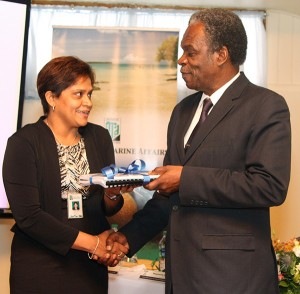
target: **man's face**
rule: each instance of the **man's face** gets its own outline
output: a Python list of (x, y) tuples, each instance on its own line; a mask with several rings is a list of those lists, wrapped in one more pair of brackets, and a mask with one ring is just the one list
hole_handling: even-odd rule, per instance
[(219, 68), (216, 62), (217, 54), (219, 53), (212, 53), (209, 49), (209, 45), (207, 40), (205, 36), (204, 25), (201, 23), (194, 23), (196, 24), (189, 25), (183, 37), (181, 44), (183, 51), (183, 55), (179, 58), (178, 63), (181, 67), (182, 76), (185, 81), (188, 88), (193, 89), (198, 91), (202, 91), (209, 95), (214, 92), (214, 84), (218, 77), (218, 72)]

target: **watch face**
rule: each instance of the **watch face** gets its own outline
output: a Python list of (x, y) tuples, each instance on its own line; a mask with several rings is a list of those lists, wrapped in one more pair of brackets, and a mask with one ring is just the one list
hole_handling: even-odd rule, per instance
[(106, 193), (104, 194), (111, 200), (115, 200), (119, 199), (122, 195), (121, 194), (115, 195), (110, 195)]

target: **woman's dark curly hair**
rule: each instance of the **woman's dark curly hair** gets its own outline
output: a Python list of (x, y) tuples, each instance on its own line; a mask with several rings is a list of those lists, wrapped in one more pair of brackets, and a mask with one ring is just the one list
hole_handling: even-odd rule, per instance
[(50, 91), (57, 97), (61, 96), (62, 91), (74, 84), (79, 78), (84, 77), (90, 78), (92, 86), (94, 85), (95, 81), (95, 75), (92, 69), (89, 64), (76, 57), (72, 56), (61, 56), (53, 59), (46, 64), (41, 70), (38, 75), (37, 80), (37, 88), (38, 92), (43, 108), (44, 113), (46, 116), (49, 112), (49, 105), (46, 100), (45, 95), (46, 91)]
[(196, 23), (204, 23), (207, 40), (212, 52), (218, 51), (224, 46), (226, 46), (229, 52), (230, 59), (233, 65), (236, 66), (243, 64), (246, 58), (247, 48), (247, 35), (241, 20), (238, 15), (231, 11), (223, 9), (215, 8), (210, 9), (204, 9), (194, 13), (191, 17), (189, 21), (189, 25)]

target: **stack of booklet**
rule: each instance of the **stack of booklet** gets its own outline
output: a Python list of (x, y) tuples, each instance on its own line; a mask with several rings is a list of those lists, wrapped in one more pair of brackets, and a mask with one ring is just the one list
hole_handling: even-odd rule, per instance
[(128, 173), (130, 174), (119, 173), (114, 175), (113, 178), (109, 178), (103, 174), (102, 173), (98, 173), (83, 175), (81, 175), (79, 181), (81, 185), (86, 186), (97, 184), (102, 186), (105, 188), (124, 186), (134, 185), (139, 186), (145, 185), (150, 182), (159, 177), (159, 175), (150, 175), (146, 172), (141, 172), (139, 173)]

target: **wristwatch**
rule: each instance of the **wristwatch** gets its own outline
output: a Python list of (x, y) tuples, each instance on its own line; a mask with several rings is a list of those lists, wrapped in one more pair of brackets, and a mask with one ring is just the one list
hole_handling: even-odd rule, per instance
[(105, 192), (104, 191), (105, 196), (111, 200), (115, 201), (121, 197), (122, 195), (123, 194), (111, 195), (110, 195)]

